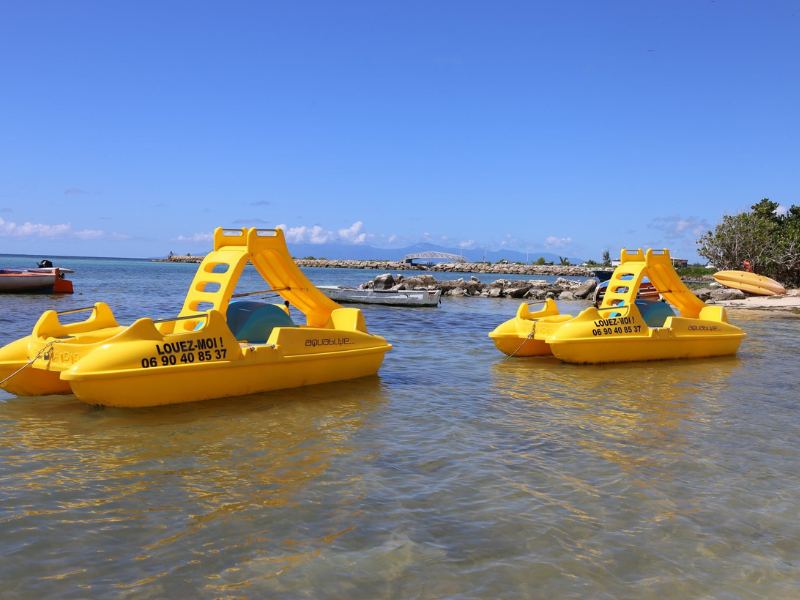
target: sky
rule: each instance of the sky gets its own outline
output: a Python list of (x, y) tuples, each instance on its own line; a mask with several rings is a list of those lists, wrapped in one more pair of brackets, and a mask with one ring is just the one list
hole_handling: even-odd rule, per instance
[(214, 227), (283, 227), (289, 243), (345, 242), (392, 249), (424, 241), (450, 248), (510, 249), (600, 259), (605, 248), (615, 257), (621, 248), (669, 248), (673, 255), (698, 261), (696, 240), (722, 220), (767, 197), (785, 207), (800, 203), (800, 6), (793, 0), (581, 0), (301, 1), (180, 1), (4, 0), (0, 5), (0, 254), (142, 257), (209, 252)]

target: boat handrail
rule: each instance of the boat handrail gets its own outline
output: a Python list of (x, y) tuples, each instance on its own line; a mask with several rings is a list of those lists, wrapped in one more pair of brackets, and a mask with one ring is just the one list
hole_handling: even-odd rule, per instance
[(208, 318), (208, 313), (197, 313), (198, 314), (169, 318), (157, 319), (153, 321), (156, 323), (160, 323), (185, 320), (190, 320), (202, 318)]
[(61, 315), (71, 314), (75, 313), (88, 311), (96, 309), (95, 308), (94, 304), (93, 306), (86, 307), (57, 312), (56, 314), (60, 316)]
[(535, 301), (526, 303), (528, 306), (542, 304), (544, 304), (548, 301), (546, 300), (539, 300)]
[(233, 294), (232, 293), (231, 298), (235, 298), (248, 296), (265, 294), (270, 293), (283, 291), (287, 291), (293, 289), (290, 287), (286, 287), (282, 288), (277, 288), (261, 291)]

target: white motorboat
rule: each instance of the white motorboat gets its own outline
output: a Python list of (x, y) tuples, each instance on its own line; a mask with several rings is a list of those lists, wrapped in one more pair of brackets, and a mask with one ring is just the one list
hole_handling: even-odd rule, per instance
[(387, 290), (365, 289), (346, 286), (330, 286), (318, 285), (317, 288), (328, 297), (338, 303), (346, 302), (416, 307), (435, 307), (439, 305), (442, 290)]

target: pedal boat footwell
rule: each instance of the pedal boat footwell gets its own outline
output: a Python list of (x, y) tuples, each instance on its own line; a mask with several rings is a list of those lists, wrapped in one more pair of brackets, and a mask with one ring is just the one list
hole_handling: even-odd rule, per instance
[[(724, 307), (706, 305), (685, 286), (673, 268), (668, 250), (629, 252), (623, 248), (621, 255), (621, 263), (612, 276), (600, 308), (590, 307), (575, 317), (556, 321), (557, 312), (549, 305), (539, 312), (530, 313), (526, 305), (521, 306), (516, 317), (501, 325), (489, 334), (499, 349), (510, 356), (552, 355), (567, 363), (591, 364), (721, 356), (735, 354), (746, 335), (741, 329), (729, 323)], [(664, 299), (679, 310), (680, 316), (667, 316), (659, 326), (650, 326), (640, 310), (636, 297), (640, 284), (647, 276)], [(532, 351), (528, 354), (522, 354), (526, 347)]]
[[(287, 251), (282, 230), (215, 230), (213, 251), (202, 261), (178, 318), (161, 321), (143, 318), (124, 328), (118, 325), (107, 305), (98, 302), (85, 322), (62, 325), (54, 311), (44, 313), (29, 336), (0, 349), (0, 378), (3, 389), (20, 396), (71, 393), (91, 405), (142, 407), (196, 401), (349, 379), (376, 374), (390, 345), (380, 336), (369, 334), (360, 309), (341, 307), (318, 291), (295, 265)], [(290, 322), (288, 306), (266, 305), (284, 313), (283, 325), (266, 328), (256, 341), (238, 338), (228, 323), (233, 288), (249, 259), (274, 291), (306, 316), (307, 325), (297, 326)]]

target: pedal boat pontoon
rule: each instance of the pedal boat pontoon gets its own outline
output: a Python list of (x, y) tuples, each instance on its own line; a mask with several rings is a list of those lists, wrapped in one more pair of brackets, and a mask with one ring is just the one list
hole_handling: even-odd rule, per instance
[[(0, 387), (18, 397), (73, 393), (87, 404), (124, 407), (142, 407), (204, 400), (351, 379), (376, 374), (390, 346), (383, 337), (369, 334), (360, 309), (343, 308), (319, 292), (292, 261), (281, 230), (227, 230), (219, 228), (214, 231), (214, 250), (201, 262), (178, 318), (155, 321), (145, 317), (126, 327), (118, 324), (107, 304), (99, 302), (92, 307), (69, 312), (92, 311), (85, 321), (63, 325), (55, 311), (46, 311), (35, 324), (32, 334), (0, 349)], [(277, 293), (286, 301), (283, 305), (251, 301), (231, 302), (235, 285), (249, 260), (272, 288), (256, 294)], [(296, 325), (291, 318), (289, 305), (305, 315), (306, 325)]]
[[(552, 355), (567, 363), (589, 364), (722, 356), (735, 354), (746, 335), (740, 328), (730, 324), (724, 307), (707, 305), (687, 288), (675, 271), (668, 250), (629, 251), (622, 249), (621, 264), (614, 272), (599, 308), (589, 307), (575, 317), (560, 314), (554, 301), (549, 299), (541, 310), (531, 312), (528, 304), (522, 303), (514, 318), (502, 324), (489, 334), (498, 349), (510, 356)], [(667, 302), (679, 311), (679, 317), (663, 302), (636, 298), (644, 277), (648, 279)]]

